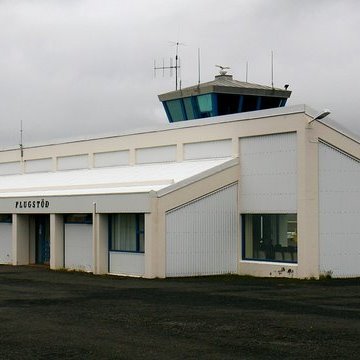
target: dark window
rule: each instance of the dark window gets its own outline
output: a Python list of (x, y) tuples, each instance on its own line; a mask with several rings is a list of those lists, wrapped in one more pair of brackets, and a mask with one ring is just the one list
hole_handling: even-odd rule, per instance
[(258, 99), (258, 97), (256, 96), (249, 95), (245, 95), (243, 99), (242, 111), (245, 112), (249, 111), (253, 111), (257, 109)]
[(242, 216), (243, 238), (243, 259), (273, 261), (297, 262), (297, 214), (247, 214)]
[(138, 252), (143, 253), (145, 249), (144, 248), (144, 214), (123, 213), (125, 214), (114, 214), (110, 215), (109, 220), (109, 225), (110, 229), (109, 233), (110, 239), (110, 251)]
[(218, 115), (222, 115), (231, 114), (239, 112), (239, 101), (240, 97), (239, 95), (231, 94), (219, 94), (217, 95), (218, 99)]
[(92, 214), (66, 214), (64, 217), (64, 223), (75, 224), (92, 224)]
[(282, 99), (275, 97), (262, 97), (261, 108), (262, 109), (276, 108), (280, 106), (280, 100)]
[(12, 223), (12, 214), (0, 214), (0, 223)]

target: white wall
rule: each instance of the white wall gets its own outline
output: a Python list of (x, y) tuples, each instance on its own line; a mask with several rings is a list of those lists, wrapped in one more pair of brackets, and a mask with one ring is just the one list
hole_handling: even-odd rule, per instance
[(84, 169), (89, 167), (89, 162), (87, 153), (83, 155), (78, 155), (70, 156), (58, 157), (57, 160), (57, 169), (60, 170), (69, 170), (80, 169)]
[(191, 143), (184, 144), (184, 159), (187, 160), (199, 159), (214, 158), (228, 157), (232, 156), (232, 142), (230, 138), (225, 140), (207, 141), (203, 142)]
[(47, 172), (53, 171), (52, 170), (53, 161), (52, 158), (46, 158), (44, 159), (26, 160), (25, 163), (25, 172), (28, 173)]
[(237, 273), (238, 241), (237, 185), (232, 185), (166, 213), (166, 276), (189, 276), (232, 273)]
[(242, 213), (297, 213), (297, 168), (296, 133), (288, 133), (286, 134), (280, 134), (242, 138), (240, 140), (240, 208)]
[(319, 143), (319, 211), (320, 273), (324, 274), (330, 273), (335, 277), (347, 277), (360, 276), (360, 166), (360, 162), (355, 160), (325, 144)]
[(0, 163), (0, 175), (5, 175), (20, 174), (21, 172), (21, 166), (20, 162), (7, 162), (3, 163)]
[(143, 276), (145, 272), (145, 258), (144, 254), (140, 253), (112, 252), (110, 252), (109, 265), (109, 272), (112, 274), (126, 275)]
[(164, 146), (147, 148), (137, 149), (136, 152), (136, 163), (141, 164), (151, 163), (166, 162), (172, 162), (176, 161), (176, 152), (177, 150), (175, 145), (170, 146)]
[(0, 264), (8, 264), (12, 263), (12, 223), (0, 223)]
[(128, 165), (129, 163), (129, 153), (128, 149), (123, 151), (115, 151), (99, 153), (95, 153), (94, 156), (94, 167), (110, 167), (115, 166)]
[(89, 272), (93, 271), (93, 247), (92, 224), (65, 224), (64, 237), (65, 235), (65, 268), (74, 270), (87, 271)]

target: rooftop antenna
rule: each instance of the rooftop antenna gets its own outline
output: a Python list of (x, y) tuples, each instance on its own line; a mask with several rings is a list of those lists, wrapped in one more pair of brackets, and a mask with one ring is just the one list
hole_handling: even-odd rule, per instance
[(201, 79), (201, 74), (200, 69), (201, 71), (200, 58), (200, 48), (198, 48), (198, 85), (200, 85)]
[(246, 84), (248, 81), (248, 60), (246, 63)]
[(23, 159), (23, 124), (21, 119), (20, 126), (20, 142), (19, 146), (20, 148), (21, 159)]
[(157, 67), (156, 64), (155, 60), (154, 62), (154, 72), (156, 75), (156, 70), (163, 70), (163, 74), (166, 68), (170, 70), (170, 76), (172, 76), (172, 72), (174, 68), (175, 70), (175, 90), (178, 90), (178, 79), (180, 71), (180, 63), (179, 50), (179, 46), (184, 45), (186, 44), (176, 41), (178, 42), (169, 42), (173, 45), (176, 46), (175, 61), (175, 65), (173, 65), (173, 60), (174, 59), (170, 58), (170, 64), (169, 66), (165, 66), (163, 61), (163, 66)]
[(274, 85), (273, 81), (274, 71), (273, 56), (273, 51), (271, 51), (271, 83), (272, 89), (274, 89)]

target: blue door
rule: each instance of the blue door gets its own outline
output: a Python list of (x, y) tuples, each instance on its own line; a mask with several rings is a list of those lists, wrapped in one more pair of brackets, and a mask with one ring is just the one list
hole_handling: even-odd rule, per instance
[(36, 253), (36, 264), (50, 264), (50, 222), (49, 215), (35, 215), (35, 231)]

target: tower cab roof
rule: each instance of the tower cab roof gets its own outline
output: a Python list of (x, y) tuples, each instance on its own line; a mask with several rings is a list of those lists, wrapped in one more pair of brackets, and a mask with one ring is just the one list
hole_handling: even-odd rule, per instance
[(226, 75), (216, 75), (214, 80), (196, 85), (184, 88), (180, 90), (165, 93), (158, 96), (160, 101), (164, 101), (176, 99), (183, 97), (194, 96), (194, 95), (212, 93), (234, 94), (264, 96), (273, 96), (287, 98), (291, 97), (291, 91), (273, 87), (235, 80), (232, 75)]
[(232, 75), (222, 74), (215, 76), (214, 80), (174, 91), (169, 92), (159, 95), (159, 99), (163, 104), (167, 116), (170, 123), (174, 122), (232, 114), (265, 109), (276, 108), (285, 106), (287, 99), (291, 96), (291, 91), (287, 90), (287, 86), (283, 89), (251, 83), (235, 80)]

